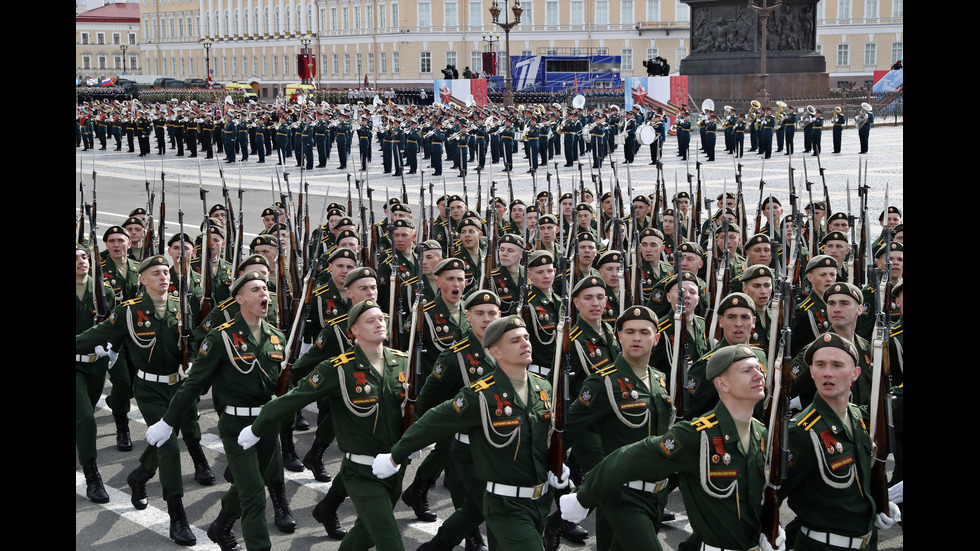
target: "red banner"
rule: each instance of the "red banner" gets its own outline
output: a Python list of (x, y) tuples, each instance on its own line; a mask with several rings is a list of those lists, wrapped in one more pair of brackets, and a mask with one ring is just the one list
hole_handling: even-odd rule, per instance
[(316, 55), (299, 54), (297, 57), (297, 62), (298, 74), (301, 79), (314, 79), (316, 74)]

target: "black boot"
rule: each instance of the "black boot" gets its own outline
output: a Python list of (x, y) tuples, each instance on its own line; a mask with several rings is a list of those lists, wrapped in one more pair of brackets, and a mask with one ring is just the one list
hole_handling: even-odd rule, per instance
[(562, 532), (564, 523), (560, 516), (560, 511), (556, 511), (549, 515), (547, 519), (544, 535), (544, 547), (545, 551), (556, 551), (560, 548)]
[(190, 528), (182, 502), (181, 497), (173, 498), (167, 500), (168, 511), (170, 518), (170, 526), (169, 537), (179, 545), (192, 546), (196, 544), (197, 540)]
[(295, 414), (294, 430), (301, 431), (306, 431), (310, 429), (309, 421), (308, 423), (303, 416), (301, 410)]
[(304, 469), (302, 462), (300, 461), (296, 452), (293, 440), (293, 430), (283, 430), (280, 434), (282, 458), (284, 468), (293, 472), (302, 472)]
[(199, 484), (206, 485), (212, 485), (215, 481), (215, 476), (209, 465), (199, 441), (193, 443), (186, 443), (187, 449), (195, 468), (195, 479)]
[(127, 414), (113, 414), (116, 427), (116, 443), (118, 451), (131, 451), (133, 447), (131, 440)]
[(401, 497), (403, 502), (412, 508), (418, 520), (425, 522), (433, 522), (437, 519), (437, 515), (430, 511), (428, 503), (428, 492), (433, 483), (429, 481), (421, 481), (417, 476), (412, 484), (404, 491)]
[(110, 500), (105, 488), (100, 474), (95, 459), (91, 459), (82, 465), (86, 481), (86, 493), (89, 500), (95, 503), (108, 503)]
[(418, 547), (416, 551), (452, 551), (455, 547), (444, 543), (439, 539), (438, 534), (432, 538), (432, 539)]
[(340, 526), (337, 511), (339, 505), (343, 502), (343, 498), (337, 498), (328, 491), (325, 496), (312, 511), (312, 515), (315, 520), (323, 525), (329, 537), (338, 540), (342, 540), (348, 532)]
[(562, 536), (568, 541), (575, 543), (583, 543), (589, 536), (589, 532), (578, 524), (567, 521), (563, 521)]
[(269, 492), (273, 507), (275, 524), (280, 531), (286, 533), (290, 533), (294, 532), (296, 526), (296, 522), (291, 513), (285, 491), (284, 484), (280, 482), (269, 487)]
[(465, 545), (465, 551), (488, 551), (485, 541), (477, 525), (464, 539)]
[(232, 531), (236, 518), (227, 513), (222, 509), (215, 521), (212, 522), (207, 531), (208, 538), (220, 547), (221, 551), (242, 551)]
[(127, 478), (127, 482), (130, 487), (131, 493), (131, 502), (134, 507), (139, 510), (147, 509), (147, 502), (146, 483), (152, 478), (155, 473), (148, 472), (142, 465), (140, 465), (130, 473)]
[(303, 465), (312, 472), (316, 480), (322, 482), (328, 482), (332, 479), (325, 469), (322, 458), (324, 452), (328, 446), (324, 444), (320, 444), (314, 443), (310, 450), (305, 456), (303, 460)]

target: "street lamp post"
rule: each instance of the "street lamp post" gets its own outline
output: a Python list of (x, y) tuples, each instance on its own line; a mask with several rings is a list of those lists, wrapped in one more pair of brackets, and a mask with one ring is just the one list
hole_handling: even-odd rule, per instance
[(489, 75), (496, 76), (498, 68), (494, 45), (495, 43), (499, 46), (500, 39), (499, 34), (493, 33), (485, 33), (482, 35), (483, 41), (488, 42), (488, 53), (490, 53), (493, 64), (492, 71), (487, 71), (485, 66), (484, 71)]
[(305, 84), (310, 84), (310, 51), (309, 46), (312, 41), (312, 37), (308, 34), (301, 37), (300, 40), (304, 47), (304, 57), (306, 65), (306, 69), (303, 74), (302, 83)]
[(122, 52), (122, 74), (126, 76), (126, 52), (128, 48), (128, 44), (123, 43), (119, 46)]
[[(521, 16), (523, 9), (520, 4), (520, 0), (516, 0), (511, 9), (515, 17), (514, 21), (510, 22), (507, 19), (508, 17), (505, 11), (505, 20), (503, 23), (499, 22), (499, 16), (501, 12), (500, 6), (497, 0), (494, 0), (489, 10), (492, 17), (493, 23), (502, 28), (505, 33), (505, 51), (507, 59), (506, 70), (504, 100), (504, 106), (513, 106), (513, 88), (511, 75), (510, 62), (509, 32), (515, 26), (520, 23)], [(505, 4), (509, 1), (510, 0), (505, 0)]]
[(205, 49), (206, 53), (206, 76), (207, 88), (211, 89), (213, 85), (210, 69), (210, 50), (213, 44), (213, 40), (205, 38), (202, 42), (202, 44)]

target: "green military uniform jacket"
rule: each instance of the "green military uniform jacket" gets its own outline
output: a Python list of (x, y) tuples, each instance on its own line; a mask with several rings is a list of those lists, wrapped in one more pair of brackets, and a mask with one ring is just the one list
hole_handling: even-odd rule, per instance
[(727, 549), (749, 549), (758, 546), (760, 537), (762, 493), (765, 486), (764, 461), (765, 427), (756, 420), (751, 420), (749, 450), (741, 449), (736, 426), (724, 404), (720, 403), (705, 416), (694, 421), (677, 423), (661, 436), (649, 437), (611, 453), (589, 473), (584, 484), (578, 491), (578, 499), (582, 506), (590, 508), (621, 493), (623, 484), (633, 480), (660, 480), (676, 472), (693, 532), (706, 544)]
[[(666, 262), (658, 260), (655, 266), (641, 259), (639, 276), (641, 280), (643, 293), (642, 303), (654, 309), (651, 304), (656, 305), (663, 310), (663, 304), (667, 304), (665, 292), (663, 288), (667, 278), (673, 273), (673, 266)], [(654, 291), (658, 286), (660, 291), (654, 300)]]
[[(703, 355), (689, 367), (685, 389), (688, 394), (687, 407), (684, 411), (684, 417), (688, 419), (698, 418), (708, 412), (719, 399), (717, 391), (712, 381), (706, 379), (706, 367), (711, 356), (720, 349), (732, 345), (723, 338), (711, 351)], [(767, 362), (765, 352), (758, 348), (753, 347), (752, 349), (762, 365), (764, 372)]]
[(495, 363), (476, 338), (471, 328), (465, 336), (439, 356), (419, 395), (415, 411), (416, 416), (420, 417), (430, 409), (453, 398), (463, 387), (467, 387), (477, 380), (493, 372)]
[[(674, 324), (674, 312), (671, 308), (665, 316), (660, 317), (658, 328), (661, 338), (652, 353), (651, 365), (665, 374), (669, 381), (672, 364), (675, 333)], [(706, 334), (706, 324), (703, 318), (695, 316), (693, 320), (694, 333), (688, 332), (687, 337), (688, 348), (687, 359), (692, 362), (709, 351), (710, 346)]]
[(485, 268), (484, 259), (487, 255), (486, 245), (481, 245), (478, 253), (478, 257), (474, 258), (470, 252), (462, 246), (455, 252), (454, 257), (463, 260), (466, 283), (464, 290), (464, 294), (468, 294), (473, 290), (479, 287), (481, 280), (484, 276), (484, 270)]
[(791, 350), (794, 355), (830, 328), (828, 319), (826, 303), (814, 293), (810, 292), (806, 299), (799, 304), (794, 314), (793, 322)]
[(450, 347), (460, 336), (465, 334), (470, 328), (469, 323), (466, 318), (460, 302), (459, 307), (459, 322), (454, 321), (451, 315), (447, 303), (440, 297), (423, 307), (422, 315), (424, 315), (424, 328), (421, 336), (424, 349), (423, 373), (427, 377), (439, 355)]
[(611, 325), (615, 325), (616, 321), (620, 314), (619, 288), (610, 288), (607, 283), (605, 286), (605, 290), (607, 302), (603, 314), (603, 321)]
[(388, 452), (401, 433), (402, 419), (401, 404), (404, 397), (403, 384), (408, 363), (407, 355), (399, 351), (385, 347), (383, 353), (384, 369), (381, 374), (372, 367), (360, 347), (355, 345), (352, 349), (328, 362), (322, 362), (290, 392), (276, 399), (266, 406), (252, 425), (253, 434), (260, 436), (276, 432), (282, 420), (308, 404), (322, 398), (328, 398), (339, 448), (346, 453), (372, 456)]
[(120, 351), (124, 343), (129, 353), (128, 356), (131, 368), (155, 375), (170, 375), (172, 385), (179, 381), (177, 371), (180, 363), (179, 330), (179, 302), (167, 294), (167, 308), (163, 319), (157, 318), (153, 303), (148, 294), (123, 302), (113, 309), (108, 319), (76, 336), (76, 354), (88, 354), (97, 346), (110, 342), (114, 350)]
[[(208, 333), (214, 328), (233, 320), (240, 310), (240, 305), (236, 302), (235, 297), (229, 297), (214, 307), (209, 314), (192, 332), (190, 344), (192, 361)], [(270, 293), (270, 301), (266, 321), (275, 328), (277, 317), (277, 303), (275, 293)]]
[[(862, 416), (865, 421), (870, 419), (870, 407), (872, 390), (872, 351), (871, 344), (863, 338), (855, 334), (852, 341), (858, 354), (858, 365), (861, 371), (857, 379), (852, 383), (851, 388), (850, 402), (858, 405), (862, 412)], [(814, 401), (817, 394), (815, 384), (810, 375), (809, 368), (804, 359), (810, 344), (807, 344), (793, 359), (791, 371), (791, 396), (799, 396), (801, 404), (805, 404)], [(832, 326), (827, 332), (836, 333)]]
[[(75, 295), (76, 313), (76, 336), (93, 326), (96, 313), (94, 290), (95, 277), (89, 276), (86, 283), (86, 289), (81, 300)], [(103, 281), (103, 292), (107, 307), (111, 311), (114, 305), (114, 291), (107, 281)], [(108, 363), (108, 358), (101, 358), (97, 361), (101, 367), (105, 368)], [(76, 367), (84, 365), (77, 361)], [(93, 350), (89, 350), (83, 353), (89, 354)], [(104, 343), (99, 343), (94, 346), (97, 346)]]
[[(500, 313), (501, 317), (517, 314), (517, 306), (520, 301), (521, 288), (519, 283), (514, 281), (513, 277), (510, 271), (503, 267), (499, 267), (491, 271), (491, 290), (497, 294), (500, 300)], [(519, 278), (523, 276), (523, 269), (519, 269), (520, 274)]]
[(104, 281), (108, 283), (112, 288), (115, 295), (115, 299), (117, 303), (136, 298), (141, 288), (139, 281), (139, 262), (129, 258), (126, 259), (127, 266), (126, 275), (124, 276), (120, 273), (115, 263), (109, 256), (101, 260)]
[(531, 372), (548, 377), (554, 362), (556, 347), (556, 327), (560, 322), (561, 302), (555, 299), (554, 295), (548, 297), (539, 289), (532, 285), (528, 300), (529, 314), (526, 320), (527, 328), (532, 346), (532, 364), (528, 368)]
[[(875, 506), (871, 493), (872, 444), (858, 407), (849, 403), (848, 412), (851, 429), (849, 434), (845, 429), (844, 422), (818, 394), (811, 404), (790, 420), (789, 437), (790, 460), (788, 477), (780, 489), (781, 496), (786, 497), (800, 524), (812, 530), (859, 538), (872, 532), (874, 528)], [(815, 541), (800, 533), (796, 539), (798, 547), (805, 540), (807, 549), (839, 549)]]
[(621, 352), (621, 348), (610, 325), (604, 322), (601, 335), (591, 326), (580, 319), (572, 328), (569, 334), (570, 343), (572, 348), (572, 371), (574, 375), (570, 379), (569, 392), (571, 396), (578, 396), (586, 378), (600, 370), (613, 364), (616, 358)]
[(313, 297), (314, 305), (313, 309), (318, 330), (328, 326), (329, 321), (347, 313), (350, 307), (346, 294), (340, 292), (336, 287), (331, 277), (325, 284), (317, 288), (313, 292)]
[(173, 427), (195, 403), (197, 398), (210, 383), (215, 410), (222, 414), (227, 406), (253, 408), (265, 406), (274, 396), (282, 363), (285, 359), (286, 340), (284, 334), (262, 319), (258, 343), (254, 338), (248, 325), (239, 312), (232, 320), (221, 325), (209, 332), (201, 344), (188, 379), (174, 397), (163, 420)]

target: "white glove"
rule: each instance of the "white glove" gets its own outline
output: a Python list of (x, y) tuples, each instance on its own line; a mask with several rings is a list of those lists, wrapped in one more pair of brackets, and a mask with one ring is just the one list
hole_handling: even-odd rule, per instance
[(802, 408), (801, 401), (799, 396), (797, 396), (792, 399), (790, 403), (790, 410), (797, 411), (802, 410)]
[(191, 371), (192, 367), (193, 364), (189, 362), (186, 370), (184, 370), (182, 366), (178, 366), (178, 372), (180, 376), (184, 379), (188, 378)]
[(107, 343), (104, 347), (101, 345), (95, 347), (94, 351), (97, 356), (101, 358), (102, 357), (108, 356), (111, 349), (111, 343)]
[(561, 518), (572, 523), (578, 523), (585, 519), (589, 511), (580, 504), (576, 493), (570, 493), (560, 497), (559, 502), (559, 507), (561, 511)]
[(760, 534), (760, 551), (785, 551), (786, 547), (785, 548), (786, 535), (784, 530), (780, 525), (778, 528), (778, 534), (776, 540), (776, 547), (772, 546), (764, 534)]
[(307, 343), (303, 342), (301, 345), (301, 356), (307, 352), (312, 348), (312, 343)]
[(548, 473), (548, 481), (551, 486), (556, 489), (563, 489), (568, 487), (569, 482), (570, 470), (568, 466), (563, 463), (562, 466), (562, 475), (560, 479), (549, 470)]
[(890, 501), (888, 505), (889, 510), (887, 514), (883, 512), (876, 515), (875, 523), (877, 528), (881, 530), (887, 529), (893, 526), (897, 522), (901, 520), (901, 513), (896, 503)]
[(399, 465), (395, 464), (390, 453), (384, 453), (376, 456), (373, 461), (372, 468), (372, 472), (380, 479), (387, 478), (397, 473), (399, 469)]
[(241, 430), (237, 440), (240, 446), (245, 450), (251, 448), (259, 442), (260, 438), (254, 434), (251, 428), (251, 425), (245, 427)]
[(903, 502), (903, 487), (904, 481), (900, 481), (889, 489), (888, 496), (889, 501), (898, 504)]
[(422, 458), (423, 456), (423, 450), (418, 450), (416, 451), (411, 453), (408, 457), (409, 460), (417, 460)]
[(172, 431), (172, 427), (162, 420), (161, 420), (146, 429), (146, 439), (149, 444), (159, 447), (170, 438)]

